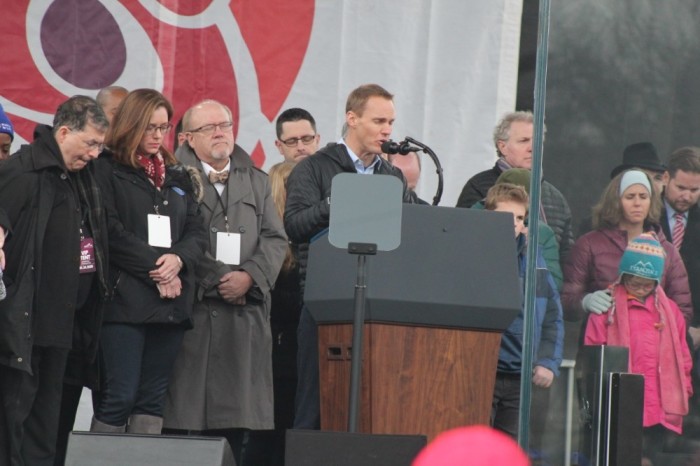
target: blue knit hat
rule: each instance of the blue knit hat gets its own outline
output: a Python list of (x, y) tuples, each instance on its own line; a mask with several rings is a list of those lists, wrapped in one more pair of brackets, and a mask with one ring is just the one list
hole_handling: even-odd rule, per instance
[(619, 269), (620, 275), (625, 273), (643, 278), (654, 280), (659, 283), (663, 275), (665, 256), (665, 251), (656, 237), (650, 233), (643, 233), (629, 242), (620, 262)]
[(1, 104), (0, 105), (0, 133), (4, 133), (9, 134), (12, 141), (14, 138), (14, 133), (13, 126), (11, 122), (5, 113)]

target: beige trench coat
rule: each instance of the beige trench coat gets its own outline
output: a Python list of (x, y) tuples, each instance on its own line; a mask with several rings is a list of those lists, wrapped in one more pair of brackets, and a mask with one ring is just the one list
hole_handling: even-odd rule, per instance
[[(270, 290), (275, 282), (286, 252), (287, 240), (282, 223), (273, 205), (267, 175), (254, 167), (249, 156), (237, 145), (232, 155), (230, 175), (220, 200), (214, 187), (204, 176), (202, 165), (186, 143), (177, 152), (178, 159), (186, 165), (200, 169), (204, 188), (201, 210), (209, 235), (209, 248), (197, 268), (198, 297), (193, 310), (194, 328), (186, 333), (170, 383), (164, 409), (164, 427), (197, 431), (228, 428), (271, 429), (274, 423), (270, 317)], [(220, 277), (229, 271), (242, 269), (249, 273), (255, 282), (243, 306), (231, 305), (219, 298), (216, 289)], [(223, 206), (227, 206), (229, 231), (241, 234), (241, 265), (227, 265), (215, 259), (217, 231), (225, 231)]]

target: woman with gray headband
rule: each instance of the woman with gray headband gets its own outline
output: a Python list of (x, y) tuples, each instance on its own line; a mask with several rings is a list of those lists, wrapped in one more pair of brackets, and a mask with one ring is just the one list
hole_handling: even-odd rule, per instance
[(642, 171), (632, 169), (618, 174), (611, 180), (593, 211), (593, 224), (594, 230), (582, 236), (576, 241), (564, 266), (564, 283), (561, 295), (565, 321), (577, 321), (590, 312), (597, 314), (607, 312), (612, 302), (609, 289), (619, 275), (618, 266), (629, 241), (644, 232), (651, 232), (657, 235), (666, 253), (662, 286), (668, 297), (677, 303), (688, 324), (692, 315), (692, 308), (687, 273), (678, 251), (664, 236), (659, 226), (661, 207), (660, 193), (656, 192), (648, 176)]

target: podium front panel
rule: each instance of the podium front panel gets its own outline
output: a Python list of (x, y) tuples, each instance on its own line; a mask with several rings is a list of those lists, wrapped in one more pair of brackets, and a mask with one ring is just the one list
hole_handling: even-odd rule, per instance
[[(363, 348), (362, 381), (361, 386), (359, 432), (380, 434), (422, 434), (432, 439), (443, 431), (460, 426), (489, 423), (500, 340), (500, 333), (462, 329), (409, 326), (396, 324), (370, 323), (365, 325), (366, 342)], [(348, 424), (348, 401), (351, 366), (352, 324), (324, 324), (319, 326), (319, 363), (321, 406), (321, 426), (322, 430), (339, 431), (345, 430)]]
[[(367, 257), (366, 321), (428, 326), (477, 329), (499, 331), (507, 328), (520, 311), (522, 303), (521, 283), (518, 275), (512, 215), (508, 213), (406, 204), (402, 215), (402, 243), (396, 250)], [(321, 236), (310, 245), (306, 284), (305, 302), (318, 323), (352, 323), (354, 308), (354, 289), (357, 271), (357, 257), (331, 245), (326, 236)]]

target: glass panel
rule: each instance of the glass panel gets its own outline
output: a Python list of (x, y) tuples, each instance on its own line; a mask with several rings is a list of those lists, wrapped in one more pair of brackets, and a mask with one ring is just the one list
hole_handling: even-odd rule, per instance
[[(561, 192), (570, 206), (575, 243), (568, 259), (562, 258), (565, 282), (562, 295), (565, 323), (564, 361), (551, 389), (533, 389), (529, 425), (529, 449), (537, 464), (607, 464), (594, 457), (610, 453), (610, 464), (639, 464), (634, 455), (647, 457), (655, 464), (692, 464), (700, 431), (700, 410), (697, 400), (691, 398), (689, 416), (664, 416), (665, 428), (652, 419), (651, 394), (668, 412), (675, 410), (672, 398), (683, 401), (686, 396), (684, 358), (686, 334), (671, 331), (672, 321), (683, 321), (682, 315), (669, 310), (666, 319), (657, 318), (656, 300), (644, 301), (650, 319), (638, 321), (635, 300), (628, 301), (626, 292), (614, 295), (617, 319), (625, 318), (619, 304), (624, 302), (631, 329), (628, 336), (612, 336), (607, 316), (600, 327), (605, 339), (630, 346), (633, 373), (639, 371), (639, 351), (656, 347), (649, 362), (652, 374), (662, 373), (662, 377), (607, 376), (607, 372), (626, 372), (627, 355), (599, 350), (580, 351), (588, 314), (581, 305), (584, 297), (613, 285), (620, 275), (618, 267), (628, 241), (644, 230), (653, 230), (661, 237), (671, 237), (669, 221), (663, 214), (657, 222), (652, 213), (644, 215), (647, 222), (625, 221), (625, 217), (592, 216), (591, 209), (612, 181), (612, 170), (623, 164), (623, 153), (650, 174), (649, 186), (676, 149), (699, 144), (696, 127), (700, 110), (700, 89), (694, 85), (700, 49), (697, 2), (690, 0), (670, 0), (662, 5), (650, 0), (617, 0), (584, 2), (551, 2), (546, 91), (546, 137), (543, 154), (544, 178)], [(662, 238), (667, 264), (664, 291), (692, 316), (692, 305), (682, 291), (700, 284), (697, 268), (689, 267), (690, 282), (682, 278), (681, 259), (688, 264), (699, 261), (687, 246), (679, 252)], [(532, 38), (522, 45), (521, 70), (533, 69), (534, 59), (528, 52), (534, 50), (532, 12), (542, 1), (524, 0), (523, 38)], [(612, 410), (610, 443), (580, 436), (598, 422), (596, 411), (600, 405), (602, 411)], [(605, 232), (589, 233), (595, 220), (611, 222)], [(621, 205), (619, 189), (614, 185), (606, 205)], [(520, 75), (521, 95), (526, 84), (534, 81), (532, 73)], [(684, 244), (695, 244), (700, 238), (694, 231), (683, 238)], [(519, 109), (530, 109), (526, 98), (519, 98)], [(676, 435), (667, 427), (682, 426), (683, 435)], [(586, 298), (586, 308), (595, 309), (592, 300), (599, 296)], [(647, 427), (641, 432), (642, 413), (646, 414)], [(638, 336), (645, 335), (645, 345), (637, 346)], [(698, 215), (695, 205), (688, 221)], [(606, 384), (613, 384), (606, 399)], [(657, 353), (663, 365), (652, 358)], [(668, 364), (675, 370), (666, 372)]]

